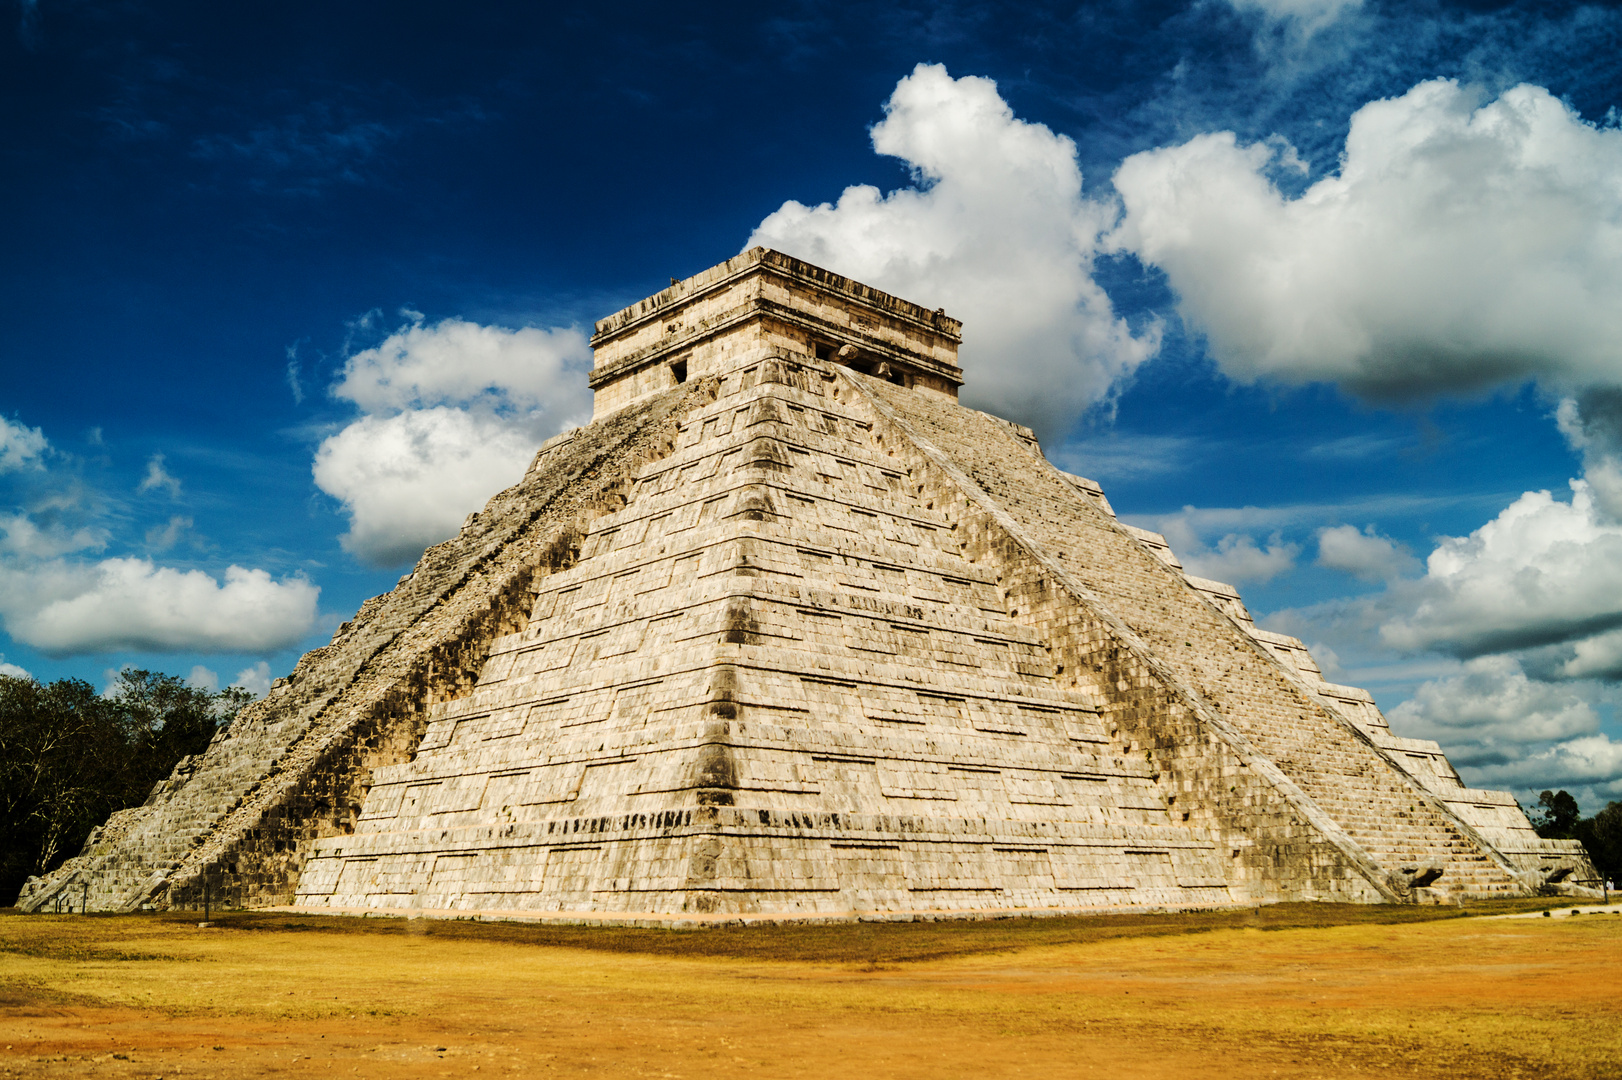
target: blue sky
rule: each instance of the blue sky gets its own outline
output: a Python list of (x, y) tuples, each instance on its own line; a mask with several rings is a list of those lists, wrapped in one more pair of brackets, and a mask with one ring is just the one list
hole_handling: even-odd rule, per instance
[(1371, 687), (1401, 733), (1441, 739), (1471, 782), (1526, 791), (1567, 786), (1591, 809), (1622, 794), (1622, 295), (1622, 11), (1616, 5), (1229, 0), (1189, 3), (679, 6), (11, 2), (0, 66), (0, 670), (101, 681), (127, 663), (261, 689), (520, 471), (535, 443), (586, 416), (590, 321), (761, 241), (965, 318), (969, 402), (1037, 425), (1053, 461), (1102, 482), (1123, 518), (1165, 532), (1191, 569), (1238, 584), (1263, 624), (1307, 639), (1334, 680)]

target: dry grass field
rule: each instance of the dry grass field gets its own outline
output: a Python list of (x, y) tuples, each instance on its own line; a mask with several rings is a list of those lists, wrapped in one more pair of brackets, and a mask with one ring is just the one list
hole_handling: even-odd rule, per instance
[(939, 923), (642, 930), (229, 914), (210, 930), (178, 915), (116, 917), (0, 916), (0, 1071), (28, 1077), (492, 1076), (725, 1077), (1222, 1077), (1620, 1077), (1622, 1064), (1622, 916), (1607, 914), (1506, 919), (1434, 909), (1283, 905), (1252, 912)]

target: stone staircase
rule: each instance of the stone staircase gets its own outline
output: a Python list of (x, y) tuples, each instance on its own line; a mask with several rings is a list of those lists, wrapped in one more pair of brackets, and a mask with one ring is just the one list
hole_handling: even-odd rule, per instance
[(1204, 827), (1172, 819), (1147, 764), (1113, 755), (1089, 697), (1058, 687), (1052, 654), (1038, 632), (1010, 614), (993, 566), (966, 561), (947, 512), (927, 504), (874, 433), (866, 400), (846, 394), (832, 365), (747, 353), (720, 376), (716, 401), (684, 418), (672, 453), (640, 471), (624, 508), (592, 523), (576, 566), (545, 583), (527, 628), (497, 642), (475, 693), (436, 714), (413, 762), (380, 770), (355, 834), (319, 841), (299, 888), (299, 905), (320, 910), (404, 909), (500, 916), (578, 911), (620, 915), (1079, 910), (1122, 905), (1187, 907), (1232, 904), (1224, 865)]
[(1580, 851), (1536, 838), (1508, 795), (1465, 789), (1437, 745), (1393, 735), (1368, 694), (1325, 682), (1302, 642), (1256, 628), (1236, 589), (1187, 576), (1162, 537), (1118, 523), (1099, 485), (1052, 469), (1029, 429), (957, 405), (957, 321), (778, 253), (755, 248), (600, 321), (593, 337), (594, 422), (543, 445), (529, 472), (312, 653), (195, 760), (184, 761), (141, 807), (114, 815), (64, 867), (24, 887), (25, 910), (88, 900), (92, 910), (200, 906), (205, 887), (224, 905), (303, 904), (331, 911), (388, 909), (485, 917), (735, 913), (772, 918), (1181, 907), (1303, 899), (1404, 902), (1502, 896), (1593, 873)]
[(671, 419), (713, 395), (713, 383), (701, 380), (626, 408), (614, 420), (559, 437), (542, 448), (523, 482), (494, 497), (482, 513), (471, 514), (457, 537), (429, 549), (393, 592), (367, 601), (327, 646), (311, 651), (265, 700), (252, 704), (195, 759), (183, 761), (142, 806), (119, 812), (91, 835), (80, 854), (51, 873), (26, 882), (17, 903), (26, 912), (63, 902), (97, 911), (129, 911), (145, 906), (201, 907), (205, 881), (215, 903), (254, 907), (290, 901), (311, 841), (351, 830), (376, 768), (411, 759), (432, 705), (467, 695), (484, 663), (490, 641), (527, 613), (533, 582), (574, 558), (572, 545), (590, 520), (622, 504), (628, 478), (646, 458), (664, 453)]
[(1520, 869), (1448, 808), (1446, 802), (1413, 778), (1361, 728), (1324, 703), (1299, 674), (1184, 577), (1168, 550), (1115, 521), (1097, 494), (1046, 464), (1031, 434), (997, 418), (929, 400), (919, 400), (876, 380), (850, 375), (909, 432), (938, 452), (1017, 526), (1023, 538), (1078, 584), (1084, 602), (1096, 603), (1153, 656), (1198, 705), (1206, 708), (1258, 755), (1270, 761), (1373, 864), (1376, 887), (1407, 899), (1416, 887), (1458, 898), (1524, 894), (1532, 884)]

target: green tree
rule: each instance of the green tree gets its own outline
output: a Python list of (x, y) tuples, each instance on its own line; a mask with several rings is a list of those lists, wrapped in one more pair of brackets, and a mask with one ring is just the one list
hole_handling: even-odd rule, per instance
[(1564, 790), (1546, 791), (1540, 793), (1538, 804), (1530, 816), (1538, 835), (1545, 838), (1577, 840), (1582, 844), (1599, 874), (1608, 881), (1622, 881), (1622, 802), (1613, 801), (1591, 818), (1582, 817), (1579, 805), (1574, 797)]
[(46, 872), (80, 850), (91, 830), (116, 810), (140, 804), (183, 756), (202, 752), (221, 725), (228, 723), (253, 696), (237, 688), (218, 693), (191, 687), (175, 676), (128, 668), (105, 695), (80, 679), (64, 679), (45, 685), (32, 679), (0, 676), (0, 898), (15, 897), (26, 877)]
[(1612, 801), (1592, 818), (1585, 820), (1579, 824), (1586, 827), (1586, 834), (1578, 837), (1589, 851), (1597, 869), (1606, 880), (1622, 882), (1622, 802)]
[(125, 766), (125, 748), (116, 708), (82, 680), (67, 679), (45, 686), (30, 679), (0, 677), (0, 896), (14, 895), (25, 877), (57, 864), (110, 810), (109, 791), (122, 786), (115, 779)]
[(1539, 795), (1538, 808), (1534, 811), (1533, 824), (1539, 836), (1550, 839), (1572, 839), (1574, 829), (1580, 819), (1580, 808), (1574, 797), (1564, 790), (1557, 792), (1546, 790)]

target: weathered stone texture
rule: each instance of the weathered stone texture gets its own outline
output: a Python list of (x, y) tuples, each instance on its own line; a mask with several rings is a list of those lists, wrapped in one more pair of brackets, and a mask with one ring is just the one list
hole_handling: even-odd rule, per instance
[(18, 904), (37, 910), (65, 891), (76, 904), (86, 883), (91, 910), (130, 910), (148, 903), (185, 906), (200, 898), (204, 872), (216, 903), (259, 906), (290, 901), (311, 840), (351, 831), (369, 788), (373, 769), (412, 758), (432, 706), (470, 693), (494, 638), (523, 624), (540, 579), (574, 561), (579, 538), (593, 518), (622, 505), (629, 478), (644, 460), (668, 451), (677, 417), (714, 392), (714, 380), (701, 380), (641, 403), (609, 421), (558, 437), (541, 450), (525, 478), (468, 519), (457, 538), (432, 547), (392, 593), (368, 601), (330, 644), (307, 654), (266, 699), (249, 706), (198, 758), (184, 760), (141, 807), (119, 812), (90, 837), (82, 854), (46, 877), (27, 882)]
[(577, 566), (546, 581), (528, 630), (498, 643), (477, 692), (436, 716), (414, 762), (381, 771), (355, 835), (320, 841), (299, 886), (300, 904), (349, 910), (398, 907), (470, 912), (763, 912), (779, 914), (1229, 903), (1225, 870), (1208, 835), (1173, 823), (1145, 765), (1113, 754), (1092, 700), (1057, 690), (1050, 648), (1009, 613), (996, 571), (965, 559), (950, 513), (930, 506), (873, 431), (874, 414), (838, 368), (762, 355), (723, 375), (715, 403), (687, 417), (674, 454), (644, 467), (625, 509), (594, 522)]
[(595, 393), (594, 418), (601, 418), (645, 395), (678, 384), (682, 379), (732, 370), (743, 351), (756, 350), (830, 360), (844, 350), (844, 364), (896, 380), (924, 394), (939, 394), (955, 399), (963, 375), (955, 363), (962, 325), (956, 320), (768, 249), (754, 248), (598, 322), (592, 341), (595, 364), (589, 381)]
[[(872, 385), (892, 418), (936, 466), (956, 467), (959, 483), (993, 511), (971, 530), (989, 548), (1017, 534), (1028, 554), (1041, 556), (1004, 584), (1015, 607), (1024, 607), (1078, 682), (1095, 684), (1122, 750), (1152, 760), (1178, 813), (1222, 829), (1248, 893), (1262, 899), (1283, 887), (1305, 896), (1407, 899), (1416, 883), (1441, 882), (1454, 896), (1521, 892), (1531, 883), (1519, 871), (1534, 869), (1493, 846), (1442, 798), (1398, 764), (1361, 726), (1326, 701), (1328, 684), (1313, 687), (1263, 639), (1282, 637), (1241, 625), (1179, 573), (1160, 539), (1119, 525), (1086, 493), (1039, 459), (1026, 441), (997, 437), (1006, 422), (903, 395), (887, 385)], [(1570, 860), (1570, 844), (1551, 844), (1540, 853)]]
[(88, 881), (93, 908), (196, 904), (204, 877), (226, 903), (505, 917), (811, 916), (1194, 906), (1301, 898), (1412, 902), (1514, 894), (1594, 876), (1574, 844), (1539, 840), (1507, 794), (1464, 790), (1436, 744), (1394, 737), (1366, 692), (1326, 683), (1300, 641), (1257, 629), (1236, 590), (1185, 574), (1162, 537), (1118, 523), (1097, 484), (1053, 469), (1028, 430), (955, 404), (957, 322), (773, 252), (756, 249), (597, 324), (598, 421), (545, 447), (528, 475), (361, 614), (196, 761), (185, 762), (143, 808), (117, 815), (77, 859), (24, 893), (31, 907)]

